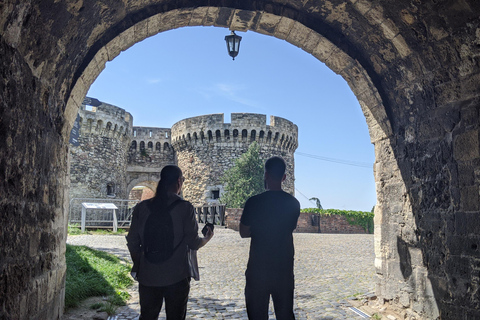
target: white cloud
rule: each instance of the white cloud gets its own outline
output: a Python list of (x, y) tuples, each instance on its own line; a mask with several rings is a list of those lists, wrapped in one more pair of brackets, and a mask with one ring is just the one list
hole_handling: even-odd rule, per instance
[(209, 87), (205, 87), (197, 88), (195, 91), (204, 97), (205, 99), (210, 100), (216, 97), (220, 97), (229, 100), (246, 106), (261, 109), (265, 109), (256, 101), (252, 100), (245, 97), (247, 95), (246, 92), (248, 93), (248, 88), (242, 85), (236, 85), (225, 83), (216, 83)]

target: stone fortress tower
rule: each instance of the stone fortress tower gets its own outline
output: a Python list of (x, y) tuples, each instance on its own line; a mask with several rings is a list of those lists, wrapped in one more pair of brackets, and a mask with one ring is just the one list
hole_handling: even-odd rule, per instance
[(131, 114), (122, 109), (112, 105), (101, 102), (95, 99), (86, 98), (78, 113), (79, 135), (77, 145), (70, 145), (70, 198), (108, 198), (106, 197), (125, 199), (128, 195), (125, 174), (127, 170), (127, 160), (126, 153), (129, 147), (133, 120)]
[(172, 144), (175, 150), (177, 163), (182, 168), (186, 181), (183, 191), (184, 198), (199, 206), (217, 201), (223, 191), (221, 180), (223, 173), (234, 165), (235, 160), (245, 153), (250, 145), (255, 141), (260, 145), (260, 157), (265, 160), (272, 156), (281, 156), (287, 162), (287, 178), (283, 185), (285, 191), (294, 194), (294, 153), (298, 145), (298, 127), (290, 121), (279, 117), (271, 116), (270, 125), (266, 125), (266, 116), (261, 114), (237, 113), (231, 113), (231, 123), (224, 123), (224, 114), (218, 114), (208, 115), (189, 118), (179, 121), (172, 126)]
[(181, 167), (186, 179), (183, 191), (184, 198), (190, 201), (196, 206), (218, 203), (223, 191), (221, 180), (223, 173), (234, 165), (235, 160), (243, 154), (255, 140), (259, 145), (261, 158), (266, 159), (275, 155), (283, 157), (287, 164), (287, 178), (283, 185), (285, 191), (294, 194), (294, 153), (298, 145), (298, 129), (296, 125), (283, 118), (272, 116), (267, 126), (265, 114), (233, 113), (231, 117), (231, 123), (224, 123), (224, 114), (214, 114), (188, 118), (175, 123), (172, 128), (140, 127), (133, 126), (133, 117), (123, 109), (91, 98), (86, 98), (78, 114), (79, 126), (78, 144), (71, 145), (70, 160), (70, 198), (106, 198), (127, 199), (132, 188), (138, 185), (146, 186), (155, 191), (163, 166), (170, 164), (175, 164)]

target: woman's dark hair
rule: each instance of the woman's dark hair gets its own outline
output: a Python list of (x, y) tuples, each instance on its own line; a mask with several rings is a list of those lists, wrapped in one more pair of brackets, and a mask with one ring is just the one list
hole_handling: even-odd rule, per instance
[(177, 183), (178, 179), (182, 177), (182, 173), (181, 169), (177, 166), (173, 165), (168, 165), (163, 168), (161, 172), (159, 181), (154, 199), (155, 202), (159, 202), (163, 205), (166, 205), (167, 199), (168, 189), (175, 185)]

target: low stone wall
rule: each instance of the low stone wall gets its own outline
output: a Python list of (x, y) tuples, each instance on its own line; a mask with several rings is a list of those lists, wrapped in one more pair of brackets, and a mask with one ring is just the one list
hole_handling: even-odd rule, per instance
[(225, 224), (226, 228), (233, 229), (231, 230), (239, 231), (239, 227), (241, 215), (242, 215), (243, 209), (239, 208), (235, 209), (227, 208), (225, 212)]
[[(302, 233), (333, 233), (350, 234), (355, 233), (362, 234), (366, 233), (363, 227), (349, 224), (345, 217), (340, 215), (320, 216), (310, 214), (312, 213), (301, 212), (300, 214), (295, 232)], [(225, 224), (227, 228), (238, 231), (241, 217), (243, 209), (226, 209)]]
[(331, 215), (329, 216), (320, 216), (319, 223), (321, 233), (332, 233), (353, 234), (353, 233), (366, 234), (365, 230), (362, 226), (356, 225), (352, 225), (346, 220), (345, 216), (339, 215)]
[(319, 233), (320, 231), (318, 222), (319, 220), (317, 215), (314, 215), (310, 213), (302, 212), (301, 212), (297, 223), (297, 227), (294, 232), (303, 233)]

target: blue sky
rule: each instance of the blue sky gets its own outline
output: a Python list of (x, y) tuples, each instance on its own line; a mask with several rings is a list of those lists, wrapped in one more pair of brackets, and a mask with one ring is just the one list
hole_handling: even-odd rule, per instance
[[(370, 211), (376, 202), (375, 187), (373, 173), (374, 149), (370, 141), (366, 121), (356, 98), (343, 78), (335, 74), (316, 58), (283, 40), (251, 32), (237, 32), (242, 38), (239, 54), (234, 61), (228, 56), (224, 37), (230, 33), (227, 29), (212, 27), (189, 27), (163, 32), (138, 43), (107, 64), (105, 69), (91, 87), (87, 95), (125, 109), (133, 115), (135, 126), (170, 127), (176, 122), (185, 118), (212, 113), (225, 113), (225, 122), (230, 122), (230, 114), (237, 112), (258, 113), (283, 117), (295, 123), (299, 129), (299, 145), (295, 159), (296, 196), (303, 208), (315, 206), (307, 198), (318, 197), (324, 208)], [(320, 160), (302, 154), (314, 155), (331, 161)], [(344, 161), (365, 166), (356, 166), (339, 163)]]

